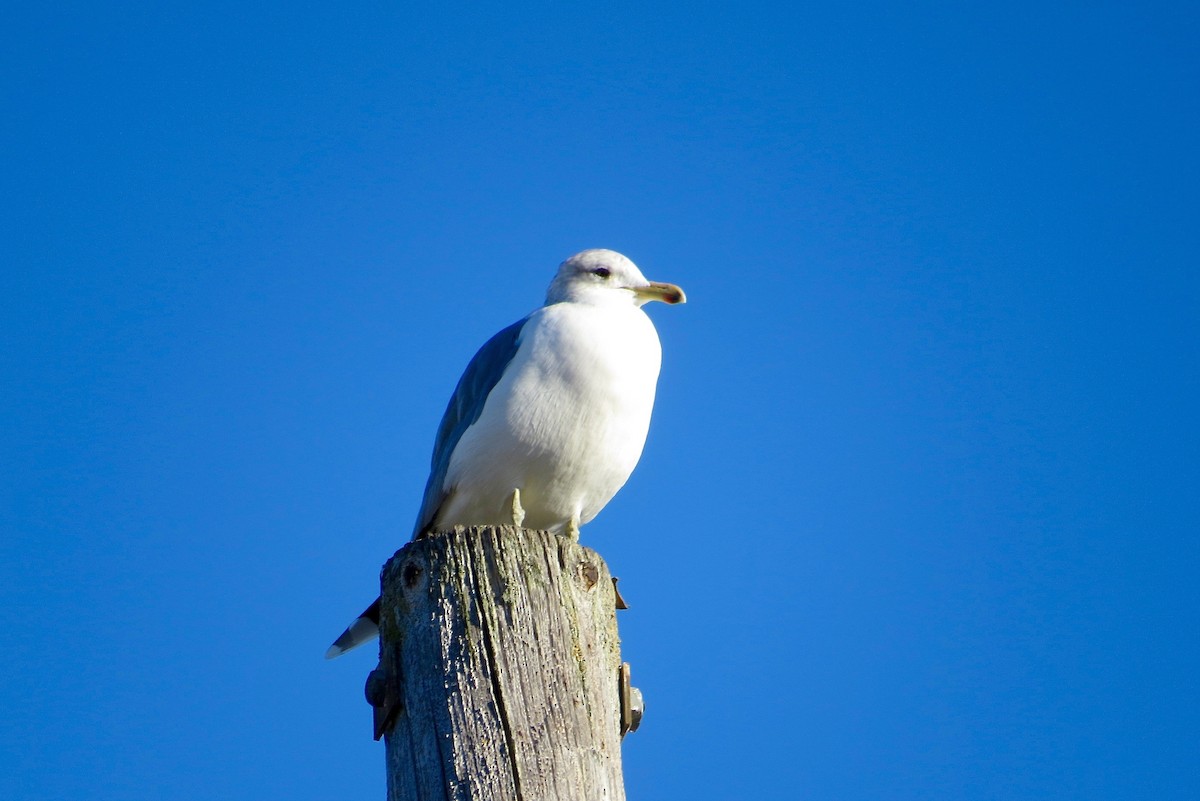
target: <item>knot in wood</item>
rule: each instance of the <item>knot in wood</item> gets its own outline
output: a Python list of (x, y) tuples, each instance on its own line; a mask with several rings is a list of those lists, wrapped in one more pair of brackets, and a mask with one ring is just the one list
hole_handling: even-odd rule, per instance
[(425, 574), (423, 568), (415, 559), (411, 559), (402, 566), (401, 577), (403, 586), (406, 591), (410, 593), (417, 590), (423, 579)]
[(590, 561), (584, 560), (579, 563), (579, 572), (580, 578), (586, 590), (592, 590), (599, 580), (600, 574), (599, 568)]

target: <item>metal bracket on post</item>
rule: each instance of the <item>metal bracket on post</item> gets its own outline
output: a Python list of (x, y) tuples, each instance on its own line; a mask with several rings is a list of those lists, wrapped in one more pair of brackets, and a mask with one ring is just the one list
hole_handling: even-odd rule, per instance
[(638, 688), (631, 686), (630, 679), (631, 669), (628, 662), (623, 662), (619, 669), (620, 728), (622, 738), (629, 732), (637, 730), (644, 715), (645, 705), (642, 693)]
[(619, 578), (614, 576), (612, 580), (615, 599), (615, 608), (618, 610), (626, 610), (630, 608), (622, 596), (618, 587)]
[(374, 740), (378, 741), (390, 728), (402, 706), (399, 694), (399, 682), (392, 680), (380, 666), (368, 674), (365, 686), (365, 698), (373, 708), (373, 724)]

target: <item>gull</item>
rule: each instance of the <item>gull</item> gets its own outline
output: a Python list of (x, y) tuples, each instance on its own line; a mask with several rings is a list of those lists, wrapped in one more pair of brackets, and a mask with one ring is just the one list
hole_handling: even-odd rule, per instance
[[(648, 281), (632, 261), (615, 251), (590, 248), (563, 261), (548, 288), (544, 305), (491, 337), (472, 358), (455, 389), (436, 433), (430, 472), (412, 538), (458, 526), (515, 526), (556, 532), (577, 541), (580, 527), (594, 518), (626, 482), (641, 456), (649, 426), (661, 360), (661, 347), (655, 328), (641, 307), (648, 302), (685, 303), (685, 292), (674, 284)], [(380, 604), (378, 599), (329, 647), (325, 658), (333, 658), (377, 636)]]

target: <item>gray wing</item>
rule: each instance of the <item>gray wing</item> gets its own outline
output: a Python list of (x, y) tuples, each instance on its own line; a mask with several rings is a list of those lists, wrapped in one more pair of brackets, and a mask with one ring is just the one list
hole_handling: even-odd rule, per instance
[(446, 496), (443, 486), (453, 451), (467, 429), (479, 419), (490, 391), (497, 385), (518, 349), (522, 330), (528, 320), (528, 316), (497, 333), (483, 345), (471, 360), (456, 387), (439, 426), (432, 455), (431, 469), (413, 534), (414, 538), (424, 534), (433, 521)]
[[(414, 532), (414, 539), (424, 534), (433, 521), (446, 496), (443, 486), (452, 453), (464, 433), (480, 416), (488, 395), (500, 380), (519, 347), (521, 331), (527, 321), (527, 317), (496, 334), (475, 354), (458, 383), (442, 419), (435, 442), (430, 473)], [(380, 600), (376, 599), (338, 638), (325, 654), (326, 658), (334, 658), (373, 639), (378, 633), (380, 614)]]

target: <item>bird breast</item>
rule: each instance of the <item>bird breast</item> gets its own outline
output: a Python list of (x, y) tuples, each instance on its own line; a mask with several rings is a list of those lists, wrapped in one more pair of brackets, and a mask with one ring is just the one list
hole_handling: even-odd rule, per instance
[(649, 425), (662, 350), (651, 320), (637, 307), (607, 307), (561, 302), (536, 311), (523, 328), (519, 352), (487, 399), (479, 420), (465, 432), (450, 461), (445, 488), (451, 492), (445, 524), (490, 524), (511, 522), (511, 492), (520, 488), (526, 527), (558, 529), (576, 515), (581, 524), (591, 520), (625, 483), (641, 455)]

